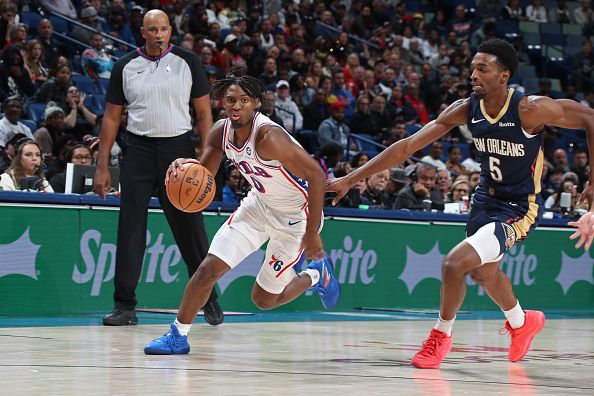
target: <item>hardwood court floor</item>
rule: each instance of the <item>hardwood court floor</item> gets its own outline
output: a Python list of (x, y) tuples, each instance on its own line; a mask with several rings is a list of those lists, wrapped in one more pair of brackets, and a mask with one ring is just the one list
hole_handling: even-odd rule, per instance
[(433, 320), (394, 320), (378, 315), (376, 320), (348, 320), (348, 314), (339, 320), (328, 314), (318, 320), (297, 319), (282, 322), (262, 316), (262, 320), (242, 321), (210, 327), (197, 320), (190, 333), (191, 353), (183, 356), (145, 356), (142, 350), (144, 344), (165, 332), (169, 318), (160, 324), (144, 324), (132, 327), (112, 328), (99, 326), (17, 327), (0, 327), (0, 395), (248, 395), (429, 395), (433, 396), (466, 394), (475, 395), (594, 395), (594, 319), (549, 319), (543, 331), (535, 340), (526, 360), (511, 364), (507, 359), (508, 337), (497, 334), (504, 320), (458, 320), (454, 328), (454, 348), (439, 370), (421, 370), (411, 367), (409, 361), (433, 324)]

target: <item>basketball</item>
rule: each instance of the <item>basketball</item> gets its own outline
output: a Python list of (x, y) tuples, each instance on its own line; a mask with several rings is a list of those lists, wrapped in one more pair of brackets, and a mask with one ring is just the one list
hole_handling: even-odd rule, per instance
[(207, 207), (213, 200), (216, 190), (216, 186), (214, 178), (207, 168), (200, 164), (193, 163), (184, 165), (183, 171), (178, 173), (176, 178), (170, 177), (168, 183), (166, 183), (166, 193), (171, 203), (178, 209), (182, 211), (192, 213), (200, 211)]

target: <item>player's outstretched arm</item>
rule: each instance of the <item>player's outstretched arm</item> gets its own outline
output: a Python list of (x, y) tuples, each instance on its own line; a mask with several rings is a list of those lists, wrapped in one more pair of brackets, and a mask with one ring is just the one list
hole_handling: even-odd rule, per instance
[(449, 106), (434, 120), (425, 125), (423, 128), (408, 138), (399, 141), (393, 144), (371, 160), (347, 175), (341, 178), (330, 181), (326, 186), (326, 190), (336, 192), (337, 196), (333, 200), (333, 206), (345, 195), (353, 184), (370, 176), (376, 173), (400, 164), (409, 158), (417, 151), (442, 137), (453, 128), (464, 123), (465, 125), (468, 112), (469, 99), (462, 99), (453, 103)]
[[(564, 99), (555, 100), (547, 97), (530, 96), (520, 108), (520, 114), (523, 126), (529, 133), (531, 128), (538, 130), (542, 125), (547, 124), (563, 128), (580, 129), (585, 129), (588, 144), (589, 152), (594, 152), (594, 116), (594, 110), (584, 106), (572, 100)], [(579, 204), (588, 201), (589, 211), (577, 221), (567, 223), (578, 229), (570, 236), (570, 240), (580, 238), (576, 244), (576, 248), (584, 247), (588, 251), (594, 238), (594, 216), (593, 212), (594, 200), (594, 174), (590, 172), (589, 181), (581, 196)], [(593, 170), (594, 158), (590, 155), (590, 166)]]
[(224, 127), (225, 120), (218, 120), (212, 127), (206, 139), (206, 145), (199, 160), (192, 158), (179, 158), (173, 161), (167, 170), (165, 183), (169, 182), (169, 178), (177, 176), (177, 172), (181, 172), (184, 168), (184, 164), (199, 163), (206, 167), (214, 177), (217, 172), (224, 153), (222, 145), (223, 125)]
[(259, 157), (265, 160), (277, 160), (294, 175), (308, 182), (308, 202), (309, 216), (304, 237), (301, 246), (304, 250), (307, 258), (318, 260), (325, 256), (322, 242), (318, 232), (319, 224), (322, 214), (325, 179), (325, 175), (319, 164), (300, 146), (293, 141), (286, 132), (276, 127), (263, 127), (258, 134), (257, 149)]

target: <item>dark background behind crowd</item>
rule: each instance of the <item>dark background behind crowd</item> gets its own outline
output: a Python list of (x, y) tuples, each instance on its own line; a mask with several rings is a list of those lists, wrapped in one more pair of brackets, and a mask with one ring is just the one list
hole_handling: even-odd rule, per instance
[[(158, 7), (168, 13), (173, 29), (172, 42), (200, 55), (210, 81), (222, 77), (231, 66), (246, 65), (250, 74), (259, 78), (267, 89), (261, 111), (296, 137), (325, 170), (328, 178), (342, 176), (359, 166), (390, 144), (413, 134), (455, 100), (469, 96), (470, 63), (478, 43), (495, 36), (509, 41), (519, 51), (520, 71), (509, 81), (512, 87), (523, 92), (573, 100), (594, 108), (594, 54), (591, 40), (594, 29), (594, 15), (590, 0), (575, 2), (556, 0), (365, 1), (361, 0), (246, 1), (232, 0), (154, 0), (150, 1), (98, 0), (19, 1), (1, 0), (0, 5), (0, 100), (2, 104), (0, 124), (0, 173), (5, 171), (14, 159), (20, 138), (35, 139), (42, 151), (47, 180), (63, 172), (67, 162), (90, 163), (97, 150), (107, 82), (116, 58), (144, 44), (140, 31), (144, 11)], [(468, 211), (468, 201), (481, 176), (469, 130), (463, 125), (416, 155), (412, 161), (359, 182), (340, 204), (349, 207), (391, 209)], [(587, 146), (584, 133), (544, 126), (546, 167), (543, 172), (542, 191), (548, 209), (558, 214), (571, 214), (589, 174)], [(248, 185), (230, 164), (218, 174), (218, 199), (237, 203), (246, 193)], [(116, 167), (126, 149), (125, 113), (120, 134), (112, 152), (112, 164)], [(221, 102), (211, 101), (214, 121), (226, 116)], [(89, 153), (72, 155), (82, 145), (89, 147)], [(52, 185), (56, 192), (63, 191), (63, 181)], [(560, 198), (570, 196), (570, 204)]]

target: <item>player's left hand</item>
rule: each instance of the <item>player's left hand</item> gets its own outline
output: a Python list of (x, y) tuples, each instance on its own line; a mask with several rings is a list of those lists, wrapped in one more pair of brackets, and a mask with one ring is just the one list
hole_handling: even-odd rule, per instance
[(568, 225), (579, 228), (570, 236), (570, 239), (574, 239), (579, 238), (579, 239), (575, 246), (577, 250), (578, 249), (585, 244), (584, 249), (588, 251), (593, 241), (594, 235), (594, 214), (590, 211), (583, 214), (578, 221), (573, 221), (568, 223)]
[(325, 254), (322, 241), (320, 236), (318, 232), (312, 232), (310, 233), (306, 232), (302, 239), (301, 246), (300, 248), (304, 250), (305, 257), (312, 260), (320, 260), (325, 257)]

